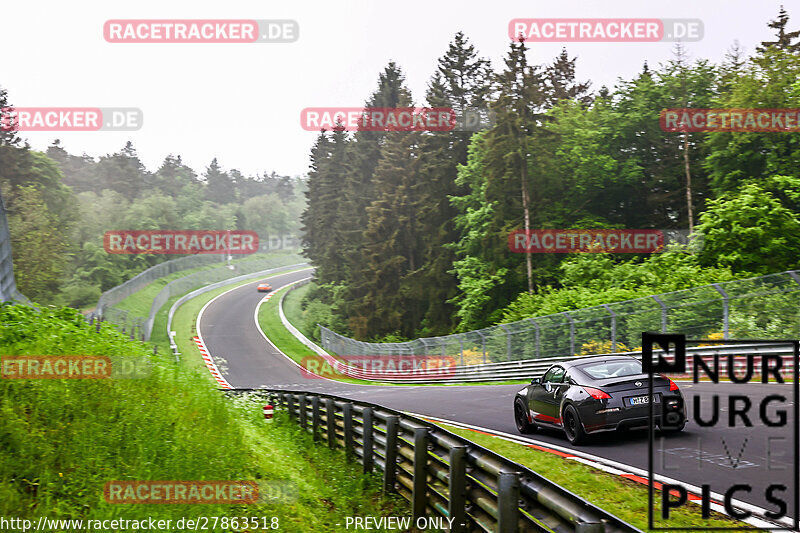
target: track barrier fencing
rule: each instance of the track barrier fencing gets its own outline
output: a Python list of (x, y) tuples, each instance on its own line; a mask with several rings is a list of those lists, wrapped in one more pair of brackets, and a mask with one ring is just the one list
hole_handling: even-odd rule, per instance
[(224, 392), (235, 395), (247, 394), (269, 403), (312, 434), (315, 441), (335, 449), (344, 449), (347, 456), (359, 461), (365, 473), (381, 472), (383, 491), (399, 494), (411, 503), (412, 522), (429, 517), (452, 519), (451, 532), (456, 533), (479, 531), (503, 533), (541, 531), (560, 533), (628, 533), (640, 530), (525, 467), (427, 421), (381, 406), (326, 394), (276, 389), (232, 389)]

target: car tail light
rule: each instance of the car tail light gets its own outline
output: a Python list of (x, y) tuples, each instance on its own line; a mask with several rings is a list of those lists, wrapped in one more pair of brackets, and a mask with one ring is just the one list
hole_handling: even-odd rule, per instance
[(663, 374), (659, 374), (662, 378), (668, 381), (669, 381), (669, 390), (671, 391), (675, 391), (679, 390), (678, 386), (670, 379), (665, 375)]
[(612, 397), (602, 390), (590, 387), (583, 387), (585, 391), (593, 397), (593, 398), (598, 400), (603, 399), (609, 399)]

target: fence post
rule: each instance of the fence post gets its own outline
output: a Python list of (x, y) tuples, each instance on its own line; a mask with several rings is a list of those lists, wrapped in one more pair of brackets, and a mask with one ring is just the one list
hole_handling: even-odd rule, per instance
[(498, 533), (514, 533), (518, 531), (519, 515), (520, 475), (518, 472), (500, 472), (498, 483)]
[(612, 342), (611, 349), (612, 353), (616, 352), (617, 348), (616, 339), (616, 314), (611, 308), (608, 304), (602, 304), (603, 307), (608, 311), (611, 316), (611, 344)]
[(460, 355), (460, 366), (464, 366), (464, 358), (463, 353), (464, 355), (463, 333), (462, 335), (459, 335)]
[(659, 297), (655, 295), (651, 296), (661, 307), (661, 333), (667, 333), (667, 307)]
[(319, 433), (320, 420), (319, 403), (319, 397), (315, 395), (311, 397), (312, 411), (312, 431), (313, 439), (316, 443), (320, 438)]
[(574, 320), (572, 316), (567, 312), (559, 313), (564, 315), (569, 319), (570, 333), (570, 355), (575, 355), (575, 329)]
[(303, 430), (307, 430), (307, 420), (306, 403), (307, 399), (305, 394), (301, 394), (299, 398), (299, 423)]
[(427, 343), (425, 338), (422, 338), (418, 339), (423, 345), (424, 354), (423, 355), (427, 356), (428, 354), (428, 350)]
[(527, 319), (534, 325), (535, 331), (535, 357), (538, 358), (540, 357), (540, 327), (538, 323), (534, 318)]
[(466, 524), (466, 446), (453, 446), (449, 452), (449, 480), (448, 517), (452, 519), (450, 533), (463, 533), (467, 531)]
[(336, 446), (336, 430), (334, 406), (334, 401), (330, 398), (326, 398), (326, 423), (328, 446), (333, 450)]
[(427, 503), (427, 474), (428, 452), (428, 428), (415, 428), (414, 435), (413, 491), (412, 492), (412, 518), (415, 523), (420, 517), (424, 517), (426, 513)]
[(507, 358), (507, 361), (511, 361), (511, 334), (508, 329), (507, 325), (503, 324), (498, 324), (499, 327), (502, 328), (506, 335)]
[(483, 361), (483, 365), (487, 363), (487, 359), (486, 342), (485, 336), (482, 331), (483, 330), (476, 330), (476, 333), (480, 334), (482, 346)]
[(729, 337), (729, 297), (726, 291), (721, 287), (719, 283), (712, 283), (711, 285), (717, 290), (722, 297), (723, 305), (723, 339), (728, 341)]
[(363, 473), (371, 473), (373, 469), (373, 409), (369, 407), (365, 407), (363, 410), (363, 420), (362, 424), (363, 434)]
[(353, 426), (353, 416), (352, 418), (353, 404), (348, 402), (343, 405), (343, 416), (344, 444), (346, 456), (351, 457), (353, 454), (354, 449)]
[(385, 465), (383, 481), (383, 487), (385, 492), (395, 492), (397, 453), (397, 448), (399, 417), (393, 415), (386, 418), (386, 437), (385, 460)]

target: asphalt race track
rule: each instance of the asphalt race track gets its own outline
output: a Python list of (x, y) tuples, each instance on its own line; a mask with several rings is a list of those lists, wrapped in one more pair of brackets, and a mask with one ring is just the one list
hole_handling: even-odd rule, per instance
[[(767, 510), (777, 510), (777, 505), (765, 499), (765, 490), (771, 484), (784, 484), (788, 489), (773, 494), (788, 503), (788, 515), (794, 517), (796, 513), (793, 475), (799, 466), (794, 464), (794, 448), (797, 444), (792, 438), (794, 398), (792, 385), (679, 383), (690, 410), (688, 425), (682, 433), (663, 437), (656, 432), (655, 465), (657, 472), (699, 487), (706, 483), (711, 485), (711, 491), (721, 493), (734, 484), (752, 485), (752, 492), (740, 491), (732, 496)], [(200, 330), (208, 350), (215, 358), (224, 360), (223, 371), (228, 382), (235, 388), (282, 388), (326, 392), (359, 400), (372, 402), (396, 409), (460, 422), (518, 435), (513, 419), (512, 400), (520, 385), (475, 386), (364, 386), (303, 377), (297, 366), (275, 350), (263, 337), (254, 324), (254, 310), (264, 295), (255, 291), (258, 280), (237, 288), (215, 299), (205, 310), (201, 319)], [(597, 436), (577, 450), (643, 469), (648, 470), (648, 431), (635, 430), (624, 433), (608, 433)], [(754, 428), (728, 427), (728, 394), (748, 395), (752, 403), (749, 413)], [(707, 420), (711, 414), (710, 406), (712, 394), (720, 395), (720, 420), (714, 427), (701, 427), (693, 420), (692, 407), (695, 395), (702, 397), (701, 412)], [(780, 410), (786, 411), (787, 422), (781, 427), (767, 427), (759, 416), (760, 399), (770, 394), (782, 394), (787, 402), (771, 404), (764, 409), (770, 420), (776, 419)], [(531, 438), (565, 447), (572, 447), (561, 432), (541, 429)], [(308, 270), (269, 277), (270, 282), (276, 289), (310, 275)]]

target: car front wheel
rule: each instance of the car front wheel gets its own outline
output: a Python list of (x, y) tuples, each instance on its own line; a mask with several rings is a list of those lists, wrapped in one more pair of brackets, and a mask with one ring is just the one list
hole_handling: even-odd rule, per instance
[(514, 411), (516, 427), (520, 433), (525, 434), (532, 433), (536, 430), (536, 426), (530, 423), (528, 417), (527, 410), (522, 399), (517, 398), (514, 403)]
[(582, 444), (586, 439), (586, 434), (584, 430), (577, 411), (574, 406), (569, 405), (564, 409), (563, 416), (563, 428), (567, 438), (571, 444), (576, 445)]

